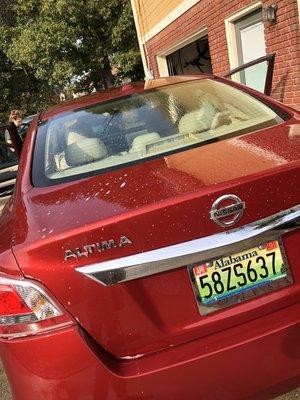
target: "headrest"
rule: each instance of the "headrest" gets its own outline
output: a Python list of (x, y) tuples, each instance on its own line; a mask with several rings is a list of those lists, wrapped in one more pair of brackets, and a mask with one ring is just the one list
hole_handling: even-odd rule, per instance
[(147, 144), (154, 142), (160, 139), (161, 139), (161, 137), (158, 133), (154, 132), (150, 133), (149, 133), (138, 136), (134, 138), (130, 151), (131, 152), (136, 152), (143, 151), (145, 148)]
[(69, 166), (78, 166), (82, 165), (105, 158), (108, 154), (105, 144), (101, 140), (97, 138), (86, 138), (78, 141), (67, 146), (65, 151), (65, 155), (66, 161)]
[(190, 133), (194, 133), (194, 134), (209, 130), (210, 129), (215, 116), (219, 111), (214, 105), (208, 102), (204, 102), (199, 109), (190, 112), (186, 114), (180, 119), (178, 127), (180, 134)]

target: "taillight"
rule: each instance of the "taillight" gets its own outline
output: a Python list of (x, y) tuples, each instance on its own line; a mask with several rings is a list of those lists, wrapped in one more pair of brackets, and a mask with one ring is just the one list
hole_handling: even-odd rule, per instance
[(32, 335), (48, 332), (48, 331), (65, 327), (72, 325), (74, 322), (58, 304), (51, 297), (42, 286), (41, 284), (28, 280), (23, 280), (11, 279), (0, 277), (0, 338), (12, 339)]

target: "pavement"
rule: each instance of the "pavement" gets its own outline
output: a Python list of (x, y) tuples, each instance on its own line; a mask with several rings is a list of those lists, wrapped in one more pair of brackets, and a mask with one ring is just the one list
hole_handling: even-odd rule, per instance
[[(4, 372), (1, 363), (0, 364), (0, 400), (12, 400), (12, 398), (10, 392), (8, 383)], [(300, 388), (296, 390), (286, 394), (282, 396), (277, 397), (272, 400), (300, 400)], [(223, 399), (221, 400), (225, 400), (227, 399)]]
[(6, 376), (3, 370), (1, 363), (0, 364), (0, 400), (11, 400), (12, 398), (10, 392), (9, 385), (7, 381)]
[(300, 388), (296, 389), (298, 390), (293, 391), (282, 396), (280, 396), (273, 400), (300, 400)]

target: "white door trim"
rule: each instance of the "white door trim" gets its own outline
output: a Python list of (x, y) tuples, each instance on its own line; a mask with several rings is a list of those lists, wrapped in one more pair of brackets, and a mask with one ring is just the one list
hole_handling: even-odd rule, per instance
[(249, 14), (254, 11), (259, 9), (263, 6), (260, 0), (240, 10), (236, 13), (230, 16), (225, 19), (225, 23), (226, 37), (227, 43), (230, 68), (233, 69), (239, 66), (237, 45), (235, 28), (234, 23), (238, 20)]

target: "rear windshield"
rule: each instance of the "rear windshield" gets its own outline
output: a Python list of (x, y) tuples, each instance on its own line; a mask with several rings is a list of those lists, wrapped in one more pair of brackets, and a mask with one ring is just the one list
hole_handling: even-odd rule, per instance
[(202, 145), (215, 141), (251, 132), (280, 123), (282, 119), (272, 110), (256, 99), (241, 91), (223, 83), (207, 79), (170, 85), (111, 101), (98, 104), (54, 118), (40, 126), (36, 142), (33, 169), (33, 182), (35, 186), (45, 186), (77, 179), (159, 156), (181, 151), (188, 148)]

